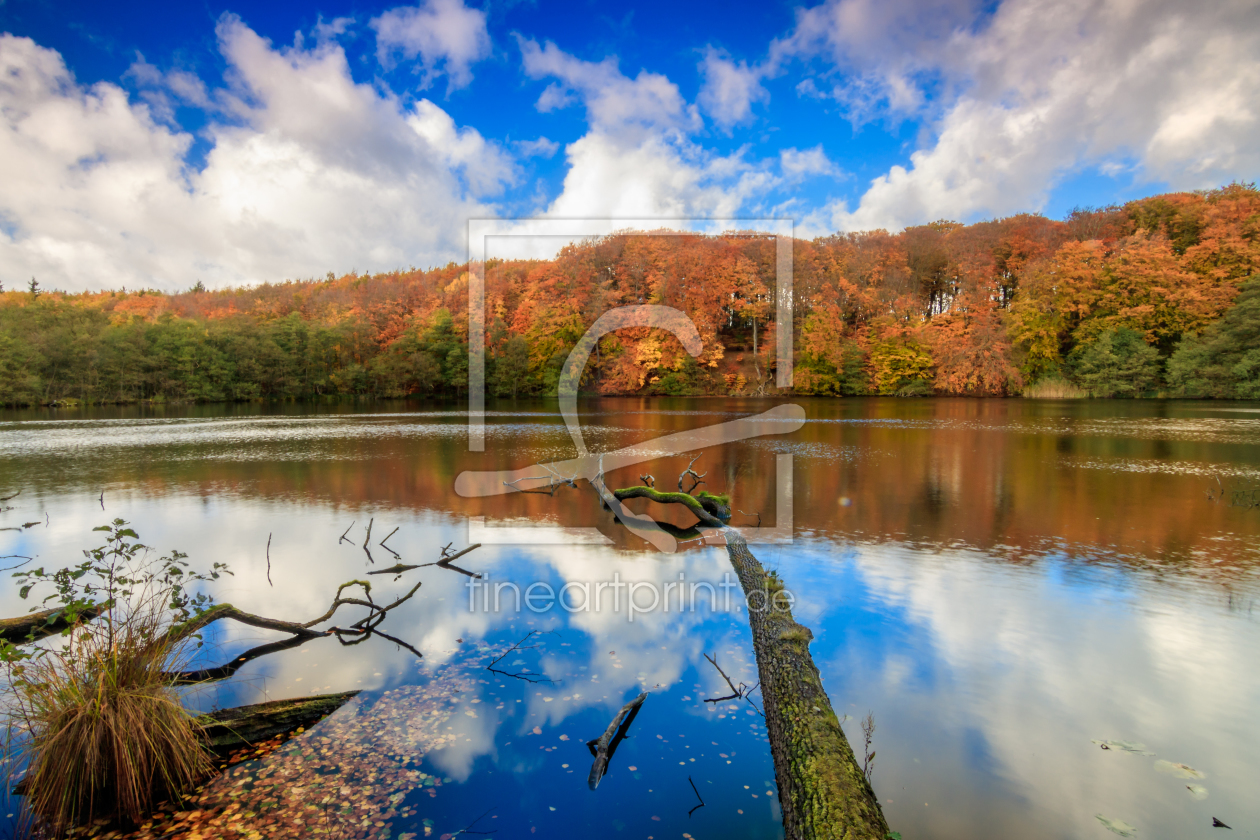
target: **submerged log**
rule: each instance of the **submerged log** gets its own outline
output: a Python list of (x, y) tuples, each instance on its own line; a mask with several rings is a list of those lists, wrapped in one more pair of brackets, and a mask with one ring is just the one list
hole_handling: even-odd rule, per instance
[(0, 640), (16, 644), (20, 644), (38, 640), (61, 632), (76, 622), (94, 620), (100, 613), (100, 608), (95, 607), (82, 610), (73, 620), (68, 620), (63, 608), (56, 608), (13, 618), (0, 619)]
[(884, 840), (890, 831), (875, 794), (854, 754), (828, 698), (808, 647), (814, 636), (809, 629), (796, 623), (783, 593), (784, 583), (775, 574), (768, 574), (749, 549), (741, 533), (729, 527), (710, 506), (686, 493), (663, 493), (650, 487), (632, 487), (612, 493), (617, 499), (644, 498), (663, 503), (683, 503), (703, 524), (718, 530), (726, 539), (728, 554), (749, 606), (749, 617), (767, 727), (776, 774), (786, 840), (860, 840)]
[(342, 693), (275, 701), (221, 710), (202, 715), (195, 720), (203, 729), (208, 743), (215, 752), (222, 753), (260, 742), (302, 727), (308, 727), (334, 712), (358, 694), (358, 690)]
[(600, 738), (586, 743), (594, 758), (588, 780), (588, 784), (591, 790), (596, 790), (600, 782), (607, 771), (609, 763), (617, 747), (625, 737), (640, 707), (646, 698), (648, 693), (643, 692), (633, 700), (625, 704), (614, 718)]

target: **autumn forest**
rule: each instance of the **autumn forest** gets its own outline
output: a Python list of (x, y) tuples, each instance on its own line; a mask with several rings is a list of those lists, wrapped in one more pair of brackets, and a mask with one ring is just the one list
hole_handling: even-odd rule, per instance
[[(794, 393), (817, 395), (928, 395), (1260, 398), (1260, 191), (1252, 184), (1232, 184), (1215, 191), (1159, 195), (1120, 206), (1075, 211), (1060, 222), (1033, 213), (967, 225), (943, 221), (904, 230), (846, 234), (793, 242)], [(0, 405), (459, 396), (467, 387), (467, 266), (451, 264), (441, 268), (296, 280), (226, 290), (59, 292), (53, 277), (0, 286)], [(487, 390), (502, 397), (554, 394), (562, 363), (578, 339), (600, 314), (616, 306), (649, 303), (673, 306), (689, 314), (705, 343), (694, 359), (670, 335), (643, 327), (604, 337), (586, 369), (582, 390), (602, 394), (675, 395), (775, 394), (775, 239), (752, 231), (718, 236), (618, 234), (567, 247), (551, 260), (490, 261), (486, 267)]]

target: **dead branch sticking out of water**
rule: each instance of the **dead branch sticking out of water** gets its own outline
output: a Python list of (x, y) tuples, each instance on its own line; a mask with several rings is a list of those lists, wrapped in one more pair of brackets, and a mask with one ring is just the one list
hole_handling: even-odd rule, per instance
[(482, 831), (472, 829), (475, 825), (495, 810), (492, 807), (477, 818), (464, 828), (450, 835), (450, 840), (462, 834), (477, 835), (488, 835), (497, 833), (497, 830)]
[(271, 579), (271, 566), (269, 552), (272, 536), (269, 532), (266, 551), (267, 571), (267, 578), (270, 586), (274, 586)]
[(595, 791), (608, 770), (610, 761), (617, 747), (625, 737), (647, 694), (643, 692), (634, 699), (624, 705), (599, 739), (586, 742), (594, 759), (588, 779), (589, 788)]
[(179, 672), (169, 672), (165, 675), (176, 685), (190, 685), (221, 681), (231, 678), (241, 668), (249, 662), (267, 655), (298, 647), (310, 641), (312, 637), (294, 636), (287, 639), (254, 647), (225, 664), (215, 667)]
[[(502, 482), (505, 486), (509, 486), (518, 492), (525, 493), (542, 493), (553, 497), (557, 489), (566, 486), (576, 488), (577, 475), (566, 478), (557, 473), (545, 464), (539, 464), (549, 474), (545, 476), (522, 477), (511, 481)], [(516, 486), (520, 481), (540, 481), (545, 480), (549, 483), (544, 487), (522, 489)]]
[(688, 813), (689, 819), (694, 812), (694, 811), (702, 807), (705, 807), (705, 803), (697, 790), (693, 780), (688, 775), (688, 780), (691, 785), (696, 796), (699, 801), (699, 804), (693, 807)]
[(18, 491), (10, 496), (4, 497), (0, 497), (0, 502), (6, 502), (11, 500), (17, 497), (23, 491)]
[(8, 567), (0, 570), (0, 572), (9, 571), (19, 568), (25, 565), (33, 560), (33, 558), (22, 555), (7, 555), (0, 558), (0, 560), (7, 559), (22, 559), (24, 562), (12, 567)]
[[(378, 629), (388, 613), (412, 598), (421, 586), (419, 582), (407, 593), (385, 607), (373, 601), (370, 582), (355, 580), (341, 584), (328, 611), (316, 619), (303, 623), (290, 622), (247, 613), (229, 604), (217, 605), (198, 616), (169, 629), (166, 639), (167, 643), (175, 643), (191, 637), (216, 621), (230, 619), (246, 625), (288, 633), (293, 637), (283, 642), (260, 646), (224, 665), (199, 671), (172, 674), (177, 681), (183, 683), (219, 680), (232, 675), (244, 663), (260, 656), (297, 646), (313, 639), (335, 636), (342, 645), (358, 644), (375, 635), (406, 648), (419, 658), (424, 658), (413, 646)], [(325, 630), (314, 630), (315, 626), (329, 620), (343, 606), (360, 606), (369, 609), (367, 616), (346, 627), (332, 627)], [(342, 597), (345, 589), (356, 586), (363, 589), (363, 597)], [(204, 675), (205, 680), (196, 679), (198, 675)]]
[(375, 570), (367, 572), (368, 575), (380, 575), (389, 574), (400, 575), (405, 572), (419, 568), (421, 568), (421, 565), (409, 565), (399, 563), (394, 566), (379, 570)]
[(356, 521), (355, 519), (347, 529), (343, 533), (339, 539), (339, 545), (344, 541), (348, 541), (347, 536), (349, 532), (353, 527)]
[(727, 674), (718, 665), (714, 657), (704, 654), (705, 658), (716, 668), (731, 689), (732, 694), (728, 696), (717, 698), (708, 698), (703, 701), (707, 703), (716, 703), (734, 699), (743, 699), (745, 691), (748, 687), (742, 681), (738, 689), (733, 683)]
[(864, 750), (863, 773), (869, 783), (872, 779), (876, 754), (871, 748), (875, 726), (873, 712), (868, 712), (868, 714), (861, 724), (864, 737)]
[(523, 644), (535, 635), (540, 635), (544, 632), (559, 635), (553, 631), (542, 631), (534, 630), (529, 633), (505, 652), (488, 664), (486, 670), (507, 677), (517, 679), (531, 683), (541, 683), (556, 684), (553, 680), (547, 678), (540, 674), (526, 671), (518, 673), (512, 673), (500, 670), (493, 667), (510, 654), (519, 650), (536, 649), (536, 645), (523, 646)]
[(441, 559), (432, 563), (422, 564), (414, 568), (433, 566), (457, 572), (473, 578), (481, 578), (483, 575), (453, 565), (453, 561), (480, 547), (482, 544), (474, 544), (453, 554), (449, 554), (449, 550), (453, 544), (449, 544), (441, 549), (443, 555)]
[[(707, 476), (707, 472), (703, 474), (696, 473), (692, 468), (694, 464), (701, 456), (697, 455), (690, 462), (686, 470), (679, 475), (678, 484), (678, 490), (689, 495), (693, 493), (696, 487), (704, 483), (703, 478)], [(690, 476), (693, 482), (691, 486), (684, 490), (683, 485), (683, 480)]]

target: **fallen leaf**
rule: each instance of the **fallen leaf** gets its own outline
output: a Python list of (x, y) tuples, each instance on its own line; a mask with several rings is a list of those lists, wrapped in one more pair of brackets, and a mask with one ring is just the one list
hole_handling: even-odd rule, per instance
[(1108, 830), (1122, 837), (1133, 837), (1137, 831), (1136, 827), (1129, 825), (1122, 820), (1109, 818), (1101, 814), (1097, 814), (1096, 819)]
[(1091, 739), (1091, 743), (1098, 745), (1105, 750), (1115, 750), (1149, 756), (1155, 755), (1153, 752), (1147, 751), (1145, 744), (1135, 742), (1119, 740), (1107, 740)]
[(1196, 779), (1201, 779), (1205, 778), (1205, 774), (1187, 765), (1163, 760), (1154, 762), (1154, 766), (1157, 771), (1171, 774), (1179, 778)]

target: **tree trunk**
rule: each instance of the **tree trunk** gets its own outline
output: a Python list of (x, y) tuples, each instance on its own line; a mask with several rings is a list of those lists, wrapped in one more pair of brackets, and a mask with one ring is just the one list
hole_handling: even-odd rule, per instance
[(885, 840), (889, 830), (872, 788), (858, 763), (823, 687), (808, 647), (813, 633), (795, 622), (783, 596), (784, 585), (777, 576), (767, 574), (740, 534), (707, 511), (696, 498), (680, 493), (663, 493), (652, 488), (639, 487), (613, 491), (617, 499), (640, 497), (660, 502), (684, 504), (704, 524), (724, 534), (731, 562), (749, 605), (749, 617), (781, 807), (786, 840)]
[[(812, 632), (795, 622), (789, 610), (776, 608), (748, 610), (785, 831), (787, 840), (885, 838), (889, 830), (878, 801), (851, 748), (827, 696), (809, 650)], [(728, 527), (725, 531), (730, 559), (751, 607), (770, 602), (784, 589), (781, 580), (767, 574), (749, 550), (742, 536)]]

